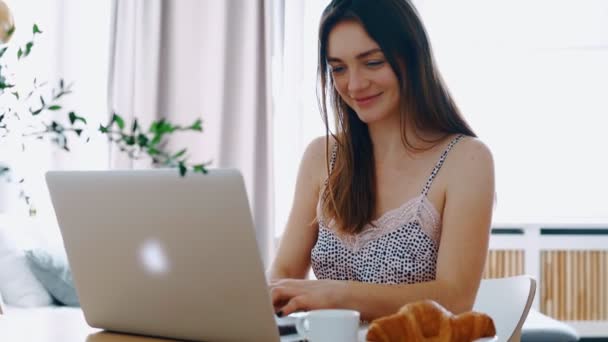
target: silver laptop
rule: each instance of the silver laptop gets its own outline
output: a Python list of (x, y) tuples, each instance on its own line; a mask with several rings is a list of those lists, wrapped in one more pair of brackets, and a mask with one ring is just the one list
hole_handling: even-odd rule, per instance
[(210, 341), (283, 341), (298, 340), (295, 335), (280, 337), (257, 244), (243, 179), (237, 170), (215, 169), (205, 175), (189, 173), (183, 178), (174, 170), (82, 171), (52, 171), (47, 173), (46, 179), (72, 271), (77, 291), (86, 320), (90, 326), (112, 331), (189, 340)]

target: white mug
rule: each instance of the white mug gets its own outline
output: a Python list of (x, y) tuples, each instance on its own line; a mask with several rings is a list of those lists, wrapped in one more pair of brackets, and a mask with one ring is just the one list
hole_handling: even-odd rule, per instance
[(309, 342), (356, 342), (358, 338), (358, 333), (360, 314), (358, 311), (341, 309), (323, 309), (310, 311), (304, 315), (296, 318), (296, 329), (299, 335), (306, 338)]

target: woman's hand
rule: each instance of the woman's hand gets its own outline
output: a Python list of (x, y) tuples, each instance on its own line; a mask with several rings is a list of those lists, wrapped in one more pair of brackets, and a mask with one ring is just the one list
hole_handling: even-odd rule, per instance
[(275, 311), (279, 317), (288, 315), (296, 311), (304, 311), (327, 308), (336, 308), (341, 306), (342, 300), (347, 292), (347, 283), (343, 281), (329, 280), (310, 280), (288, 279), (283, 279), (277, 281), (271, 282), (269, 287), (273, 304)]

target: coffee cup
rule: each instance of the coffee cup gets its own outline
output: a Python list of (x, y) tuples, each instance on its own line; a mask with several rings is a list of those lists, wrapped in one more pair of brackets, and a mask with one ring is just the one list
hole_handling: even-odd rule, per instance
[(356, 342), (358, 337), (358, 332), (360, 316), (359, 312), (354, 310), (338, 309), (322, 309), (320, 310), (312, 310), (301, 316), (296, 319), (296, 329), (299, 335), (306, 338), (309, 342)]

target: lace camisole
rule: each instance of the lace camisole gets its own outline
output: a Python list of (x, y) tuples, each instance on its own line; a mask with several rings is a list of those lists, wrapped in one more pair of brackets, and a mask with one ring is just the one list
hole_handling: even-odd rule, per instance
[[(373, 283), (398, 284), (409, 284), (435, 280), (438, 248), (441, 234), (441, 219), (438, 212), (427, 196), (433, 181), (443, 164), (450, 150), (465, 135), (459, 135), (451, 141), (435, 166), (420, 194), (400, 206), (385, 213), (379, 218), (366, 225), (362, 231), (355, 235), (338, 234), (331, 220), (327, 222), (323, 219), (321, 211), (321, 198), (317, 206), (317, 214), (319, 225), (318, 238), (311, 252), (311, 260), (312, 268), (317, 279), (349, 280)], [(337, 149), (334, 148), (330, 167), (333, 167)]]

